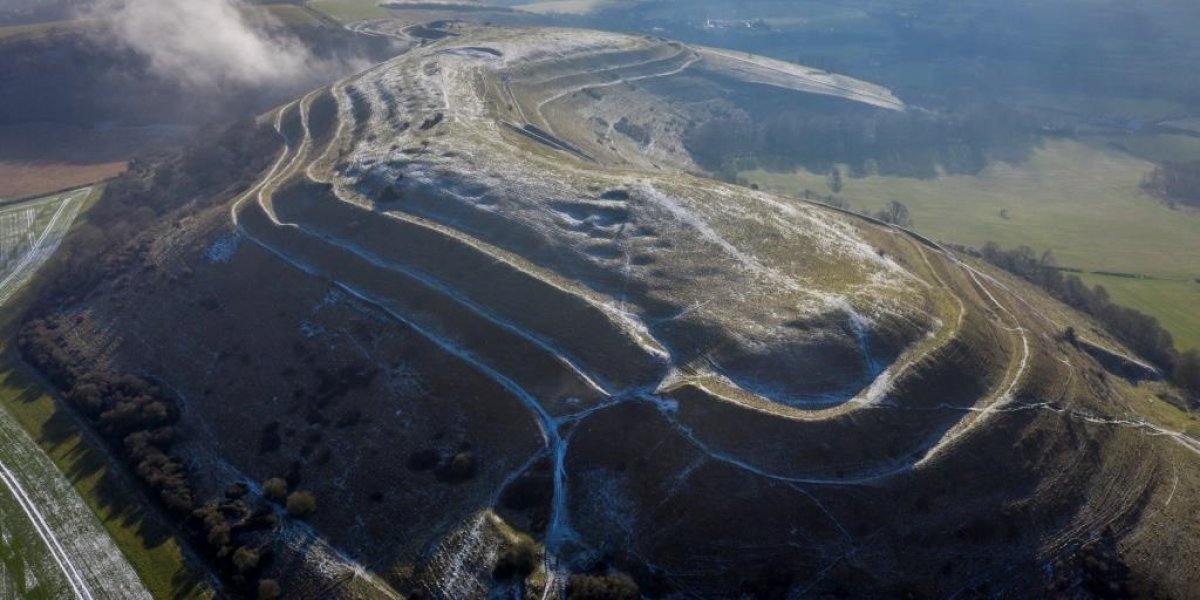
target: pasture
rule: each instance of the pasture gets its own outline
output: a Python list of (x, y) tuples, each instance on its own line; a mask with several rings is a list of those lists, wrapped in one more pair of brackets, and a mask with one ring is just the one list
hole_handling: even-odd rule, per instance
[(545, 0), (515, 6), (516, 9), (537, 14), (574, 14), (578, 15), (591, 13), (603, 8), (609, 8), (620, 3), (611, 0)]
[(318, 18), (302, 7), (292, 4), (274, 3), (261, 5), (259, 8), (281, 23), (290, 26), (306, 26), (319, 24)]
[(386, 18), (390, 15), (389, 11), (378, 5), (381, 0), (312, 0), (307, 2), (307, 6), (343, 23), (372, 19)]
[(1108, 291), (1114, 302), (1125, 306), (1129, 306), (1156, 317), (1172, 334), (1179, 350), (1200, 349), (1200, 283), (1193, 280), (1142, 279), (1093, 274), (1085, 274), (1080, 276), (1088, 285), (1101, 285)]

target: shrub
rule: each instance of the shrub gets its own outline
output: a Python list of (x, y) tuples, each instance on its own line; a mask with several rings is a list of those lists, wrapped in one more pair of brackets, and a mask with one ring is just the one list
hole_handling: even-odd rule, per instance
[(263, 493), (266, 498), (279, 502), (283, 502), (286, 498), (288, 494), (288, 483), (283, 478), (277, 477), (273, 477), (266, 480), (263, 484)]
[(525, 536), (521, 536), (517, 541), (505, 548), (498, 559), (493, 571), (493, 576), (498, 580), (521, 579), (527, 578), (537, 567), (538, 551), (533, 540)]
[(232, 562), (239, 573), (245, 573), (250, 572), (258, 567), (260, 559), (260, 554), (257, 549), (245, 546), (240, 546), (234, 552), (232, 558)]
[(569, 600), (639, 600), (641, 596), (639, 588), (632, 578), (622, 573), (613, 573), (604, 575), (573, 575), (568, 579), (567, 594)]
[(475, 475), (477, 467), (473, 453), (469, 451), (463, 451), (455, 454), (446, 462), (438, 468), (435, 474), (439, 480), (451, 483), (457, 483), (469, 480)]
[(287, 496), (286, 505), (286, 510), (290, 516), (298, 518), (303, 518), (308, 516), (315, 512), (317, 507), (315, 497), (310, 491), (299, 491), (291, 493)]
[(259, 581), (257, 596), (258, 600), (276, 600), (281, 597), (281, 587), (274, 579), (263, 579)]
[(1048, 251), (1038, 254), (1030, 247), (1022, 246), (1012, 250), (1003, 250), (993, 242), (989, 242), (977, 253), (984, 260), (1043, 288), (1054, 298), (1095, 318), (1117, 339), (1139, 355), (1168, 373), (1173, 373), (1179, 357), (1172, 337), (1154, 317), (1112, 302), (1108, 293), (1101, 285), (1089, 289), (1077, 275), (1064, 275), (1055, 265), (1053, 254)]
[(1178, 200), (1195, 205), (1200, 205), (1200, 161), (1190, 161), (1188, 162), (1167, 162), (1157, 167), (1143, 178), (1142, 187), (1148, 192), (1167, 199)]

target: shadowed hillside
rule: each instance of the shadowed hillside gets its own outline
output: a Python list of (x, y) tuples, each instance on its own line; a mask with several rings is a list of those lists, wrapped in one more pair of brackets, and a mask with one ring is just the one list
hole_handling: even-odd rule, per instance
[[(1161, 418), (1164, 402), (1114, 373), (1062, 334), (1069, 328), (1096, 332), (1088, 319), (1006, 274), (906, 230), (825, 206), (707, 179), (683, 142), (692, 124), (730, 114), (758, 90), (896, 115), (909, 108), (887, 88), (820, 70), (650, 37), (555, 29), (514, 30), (448, 25), (442, 39), (277, 108), (257, 122), (278, 140), (278, 153), (245, 192), (235, 185), (148, 224), (112, 277), (79, 301), (52, 306), (25, 335), (41, 366), (138, 375), (161, 389), (173, 438), (156, 446), (185, 468), (198, 510), (183, 518), (213, 541), (213, 522), (232, 519), (215, 563), (237, 592), (264, 578), (301, 597), (401, 594), (435, 598), (579, 597), (584, 589), (638, 589), (648, 597), (933, 596), (1070, 597), (1094, 584), (1114, 597), (1195, 589), (1193, 533), (1178, 525), (1198, 510), (1200, 443)], [(1087, 343), (1115, 355), (1128, 352), (1100, 332)], [(313, 495), (280, 503), (280, 487)]]

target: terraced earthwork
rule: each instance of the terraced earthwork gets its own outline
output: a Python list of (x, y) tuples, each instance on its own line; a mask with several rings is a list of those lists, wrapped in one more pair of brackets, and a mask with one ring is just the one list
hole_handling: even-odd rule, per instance
[[(458, 29), (435, 42), (275, 110), (263, 119), (283, 140), (278, 161), (249, 192), (159, 253), (163, 281), (149, 280), (135, 298), (115, 291), (78, 314), (81, 334), (128, 365), (172, 383), (187, 406), (183, 420), (199, 457), (256, 481), (291, 468), (320, 497), (314, 532), (345, 553), (329, 556), (349, 572), (375, 571), (393, 588), (445, 598), (480, 597), (522, 587), (543, 597), (562, 597), (568, 574), (611, 566), (633, 573), (646, 590), (702, 596), (736, 597), (780, 567), (794, 593), (898, 594), (905, 581), (943, 597), (1004, 575), (1008, 586), (1039, 586), (1051, 562), (1090, 540), (1117, 535), (1131, 564), (1148, 565), (1150, 536), (1179, 536), (1165, 525), (1195, 507), (1200, 478), (1172, 466), (1197, 461), (1196, 440), (1140, 418), (1128, 406), (1130, 388), (1060, 337), (1083, 317), (916, 234), (827, 208), (702, 178), (680, 141), (690, 123), (736, 107), (734, 89), (821, 95), (872, 110), (906, 110), (904, 103), (879, 86), (803, 67), (646, 37), (564, 30)], [(492, 578), (496, 558), (516, 540), (514, 528), (532, 533), (541, 547), (536, 571), (520, 582)], [(361, 386), (314, 403), (298, 370), (369, 372)], [(422, 469), (425, 457), (475, 457), (473, 477), (450, 482)], [(290, 434), (277, 452), (253, 450), (264, 422)], [(1155, 567), (1172, 586), (1188, 583), (1177, 556)], [(676, 93), (699, 86), (712, 91), (706, 102), (687, 102)], [(908, 544), (921, 551), (900, 554), (879, 550)], [(353, 409), (356, 418), (339, 427), (337, 412)], [(137, 298), (179, 298), (150, 308)], [(194, 305), (198, 294), (213, 298), (207, 312)]]

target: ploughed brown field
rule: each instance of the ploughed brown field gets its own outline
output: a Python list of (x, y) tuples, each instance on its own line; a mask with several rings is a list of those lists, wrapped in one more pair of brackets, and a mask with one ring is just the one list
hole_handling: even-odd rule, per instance
[(109, 179), (124, 172), (130, 159), (154, 148), (170, 136), (169, 132), (159, 129), (140, 128), (132, 129), (85, 129), (67, 125), (46, 123), (40, 124), (0, 125), (0, 200), (33, 196), (85, 185)]

